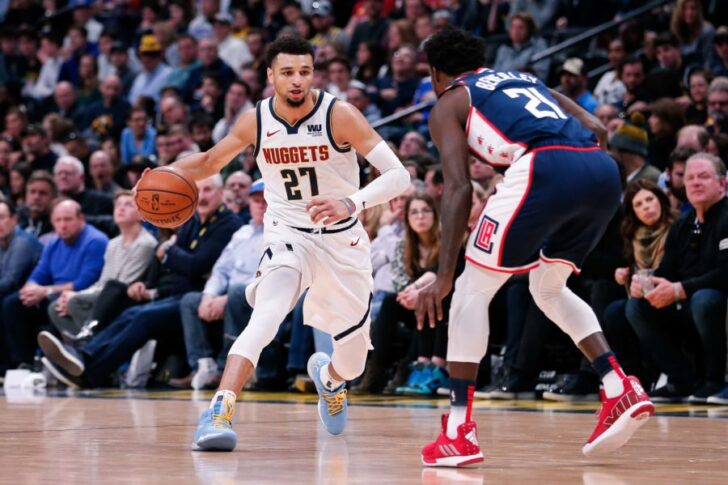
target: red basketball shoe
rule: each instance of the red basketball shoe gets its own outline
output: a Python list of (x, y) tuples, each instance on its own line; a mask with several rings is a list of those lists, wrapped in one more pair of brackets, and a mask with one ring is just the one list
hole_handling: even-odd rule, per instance
[(591, 456), (613, 451), (624, 445), (631, 437), (649, 418), (655, 411), (655, 407), (644, 390), (639, 380), (633, 376), (627, 376), (622, 379), (624, 389), (621, 394), (613, 398), (607, 398), (603, 390), (599, 391), (603, 407), (598, 411), (599, 421), (592, 435), (582, 449), (584, 455)]
[(441, 419), (442, 427), (442, 432), (435, 441), (425, 446), (422, 450), (421, 456), (422, 462), (425, 466), (438, 466), (461, 467), (476, 463), (483, 462), (483, 455), (480, 450), (477, 437), (476, 423), (473, 421), (468, 421), (458, 426), (458, 436), (454, 439), (448, 438), (446, 433), (447, 427), (448, 414), (443, 414)]

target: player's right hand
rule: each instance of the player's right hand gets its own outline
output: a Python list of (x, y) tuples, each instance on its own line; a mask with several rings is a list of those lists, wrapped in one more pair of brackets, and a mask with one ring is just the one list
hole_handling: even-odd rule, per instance
[(418, 296), (415, 310), (418, 330), (422, 329), (427, 321), (431, 328), (435, 328), (437, 322), (442, 321), (444, 316), (442, 308), (442, 300), (452, 291), (452, 281), (438, 276), (433, 283), (421, 289)]

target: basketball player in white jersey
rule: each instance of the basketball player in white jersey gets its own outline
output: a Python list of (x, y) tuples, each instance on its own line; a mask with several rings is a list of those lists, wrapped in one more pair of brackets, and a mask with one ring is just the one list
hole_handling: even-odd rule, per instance
[[(249, 323), (231, 348), (219, 388), (208, 409), (202, 414), (194, 438), (197, 449), (232, 451), (238, 439), (231, 426), (236, 396), (252, 375), (262, 349), (273, 339), (279, 326), (304, 291), (309, 289), (304, 305), (304, 322), (332, 334), (334, 350), (331, 357), (319, 352), (309, 359), (308, 370), (319, 391), (319, 417), (332, 435), (342, 433), (346, 424), (347, 408), (345, 381), (356, 378), (363, 372), (370, 343), (369, 336), (372, 283), (369, 238), (356, 217), (360, 210), (387, 202), (409, 188), (410, 177), (396, 156), (357, 109), (323, 91), (311, 89), (314, 69), (312, 47), (306, 40), (294, 37), (282, 37), (271, 44), (267, 54), (268, 78), (275, 88), (275, 95), (258, 103), (255, 109), (242, 114), (229, 134), (207, 152), (190, 155), (171, 166), (190, 179), (201, 180), (219, 172), (226, 164), (249, 145), (254, 145), (257, 164), (263, 176), (268, 207), (264, 222), (265, 251), (262, 256), (257, 279), (247, 288), (246, 296), (255, 309)], [(382, 175), (360, 190), (356, 152), (362, 154)]]

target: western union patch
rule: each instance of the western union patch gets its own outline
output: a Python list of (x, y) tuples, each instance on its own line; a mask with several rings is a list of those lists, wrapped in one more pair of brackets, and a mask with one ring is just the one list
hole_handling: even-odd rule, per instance
[(720, 251), (728, 249), (728, 238), (724, 239), (722, 239), (719, 243), (719, 249)]

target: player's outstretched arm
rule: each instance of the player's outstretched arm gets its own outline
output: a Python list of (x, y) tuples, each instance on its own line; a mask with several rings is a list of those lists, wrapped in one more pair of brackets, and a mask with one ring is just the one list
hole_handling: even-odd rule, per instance
[(435, 326), (435, 318), (439, 321), (443, 320), (442, 300), (452, 289), (458, 255), (466, 228), (472, 202), (472, 189), (469, 170), (469, 153), (465, 127), (469, 103), (468, 95), (466, 89), (454, 89), (444, 93), (440, 98), (430, 114), (429, 122), (430, 134), (439, 152), (443, 172), (445, 188), (441, 202), (441, 222), (442, 230), (437, 279), (434, 283), (420, 292), (416, 310), (418, 325), (420, 329), (427, 318), (431, 326)]
[(333, 136), (338, 145), (342, 146), (351, 145), (355, 150), (366, 158), (368, 162), (378, 169), (381, 175), (366, 186), (350, 196), (349, 199), (354, 203), (355, 211), (360, 211), (365, 208), (384, 203), (404, 192), (410, 186), (410, 175), (401, 163), (397, 156), (374, 130), (358, 109), (345, 102), (338, 102), (334, 105), (332, 116)]
[(579, 120), (586, 128), (595, 133), (599, 142), (601, 147), (606, 150), (607, 146), (607, 130), (603, 123), (595, 116), (585, 110), (571, 99), (564, 95), (554, 90), (550, 89), (551, 95), (555, 97), (561, 106), (563, 108), (570, 114)]
[(170, 165), (190, 180), (201, 180), (216, 174), (237, 155), (250, 145), (256, 143), (257, 126), (255, 109), (250, 109), (240, 116), (228, 135), (221, 140), (206, 152), (196, 153), (188, 156)]

